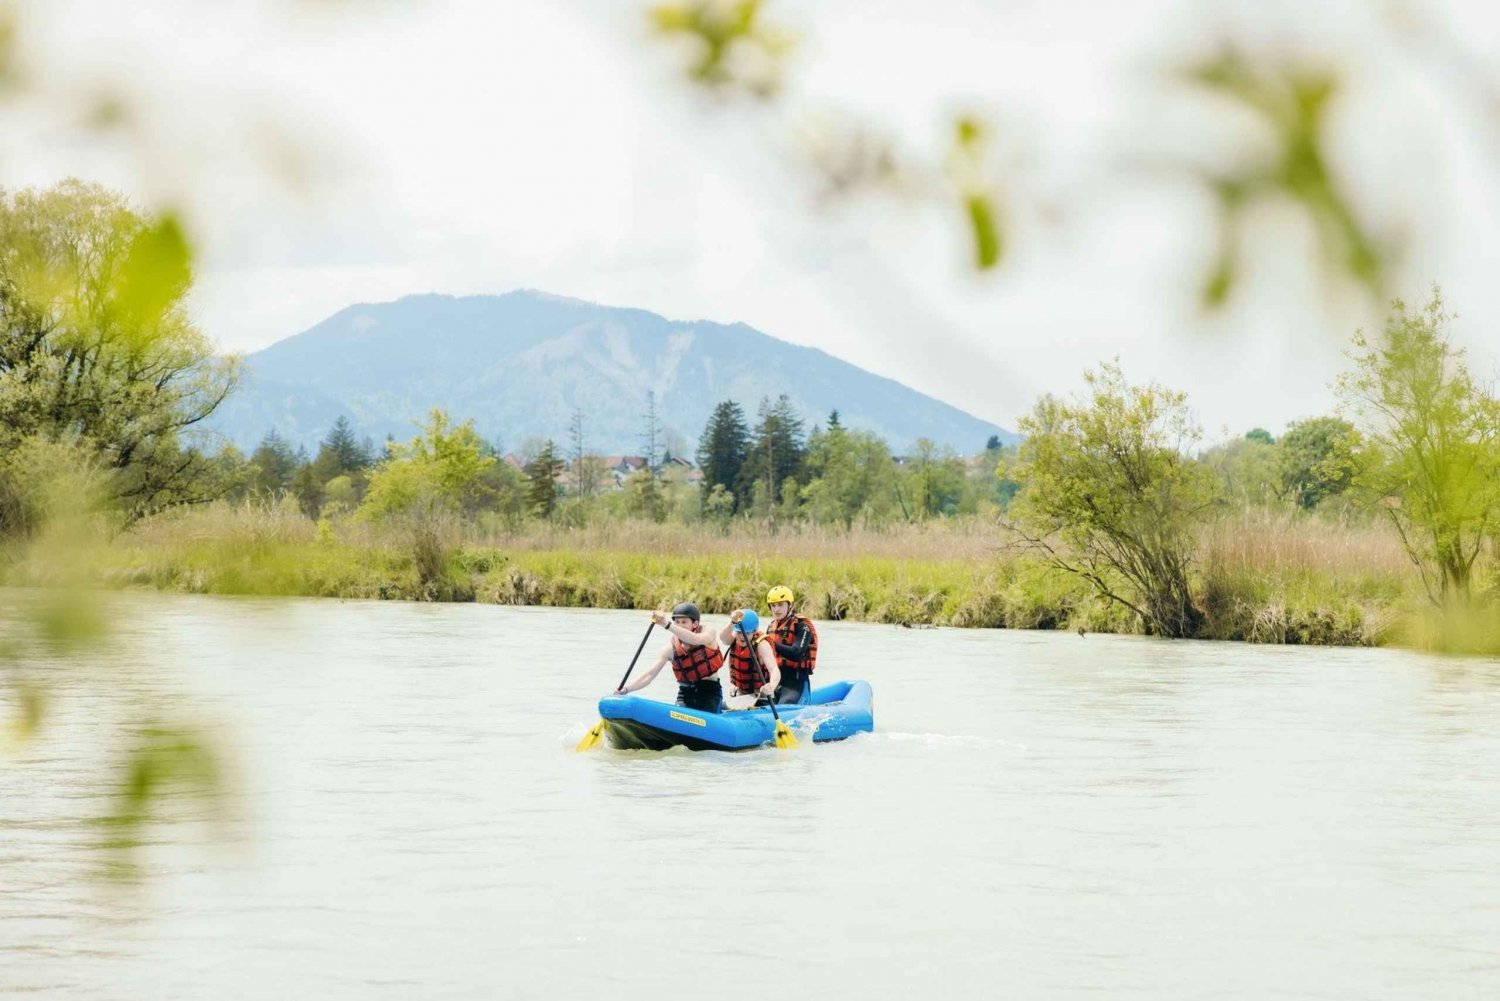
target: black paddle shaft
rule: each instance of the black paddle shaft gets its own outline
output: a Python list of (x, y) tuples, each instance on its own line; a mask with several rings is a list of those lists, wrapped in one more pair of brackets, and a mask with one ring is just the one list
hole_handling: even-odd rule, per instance
[(646, 643), (655, 624), (654, 620), (653, 622), (649, 623), (640, 643), (631, 661), (616, 690), (623, 689)]
[[(757, 651), (741, 621), (735, 624), (740, 633), (744, 637), (748, 650), (748, 655), (754, 663), (760, 664)], [(776, 708), (777, 693), (773, 691), (769, 698), (768, 704), (777, 723), (780, 723), (779, 714)], [(760, 672), (765, 682), (769, 682), (770, 678), (768, 671), (762, 663)]]

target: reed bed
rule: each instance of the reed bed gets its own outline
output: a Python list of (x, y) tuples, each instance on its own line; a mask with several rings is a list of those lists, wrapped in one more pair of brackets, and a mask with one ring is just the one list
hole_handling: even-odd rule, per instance
[[(410, 531), (353, 520), (313, 523), (293, 508), (219, 504), (150, 518), (114, 540), (94, 561), (100, 580), (110, 586), (210, 593), (459, 601), (575, 607), (650, 608), (692, 599), (711, 614), (760, 604), (769, 585), (786, 582), (800, 594), (802, 609), (815, 618), (978, 628), (1078, 629), (1101, 632), (1134, 632), (1140, 625), (1127, 610), (1098, 598), (1083, 582), (1014, 547), (996, 522), (979, 517), (847, 532), (799, 525), (609, 523), (578, 528), (532, 525), (518, 531), (453, 523), (429, 527), (425, 553)], [(1410, 642), (1412, 613), (1424, 604), (1415, 573), (1400, 546), (1381, 524), (1345, 523), (1252, 509), (1205, 526), (1194, 571), (1194, 590), (1207, 616), (1206, 637), (1260, 642), (1357, 645)], [(35, 577), (27, 568), (12, 566), (4, 577), (19, 584)]]

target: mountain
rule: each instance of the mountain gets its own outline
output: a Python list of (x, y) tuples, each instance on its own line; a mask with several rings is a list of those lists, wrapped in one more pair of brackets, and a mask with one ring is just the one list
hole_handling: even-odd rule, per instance
[(593, 453), (638, 453), (648, 390), (654, 390), (663, 430), (691, 455), (712, 408), (726, 398), (739, 402), (753, 426), (761, 398), (787, 393), (810, 427), (836, 408), (845, 427), (874, 431), (899, 453), (922, 436), (966, 454), (980, 450), (992, 434), (1012, 443), (1017, 436), (887, 378), (879, 377), (816, 349), (791, 345), (741, 324), (671, 321), (644, 310), (608, 307), (528, 290), (496, 296), (412, 295), (391, 303), (352, 305), (311, 328), (247, 357), (244, 383), (213, 415), (211, 426), (248, 452), (272, 428), (312, 452), (339, 416), (347, 416), (361, 435), (407, 440), (432, 407), (444, 407), (456, 421), (472, 417), (479, 435), (510, 450), (529, 437), (551, 437), (565, 449), (574, 408), (584, 414), (585, 447)]

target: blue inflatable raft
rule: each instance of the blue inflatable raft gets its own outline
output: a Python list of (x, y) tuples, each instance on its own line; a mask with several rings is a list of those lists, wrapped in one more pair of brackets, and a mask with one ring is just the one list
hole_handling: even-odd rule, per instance
[[(661, 750), (681, 745), (693, 750), (748, 750), (773, 743), (775, 723), (770, 708), (730, 711), (714, 714), (630, 695), (605, 697), (598, 703), (610, 745), (615, 748)], [(781, 718), (800, 740), (833, 741), (873, 730), (873, 691), (865, 681), (845, 681), (814, 689), (807, 703), (776, 706)]]

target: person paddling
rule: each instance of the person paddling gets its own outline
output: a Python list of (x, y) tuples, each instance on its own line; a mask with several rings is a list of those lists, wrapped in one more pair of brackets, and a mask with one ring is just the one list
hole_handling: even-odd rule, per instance
[(817, 632), (811, 620), (796, 613), (793, 606), (795, 595), (786, 585), (776, 585), (767, 592), (767, 600), (773, 620), (766, 632), (780, 668), (780, 683), (776, 696), (778, 704), (795, 704), (805, 701), (809, 693), (810, 677), (816, 665), (818, 642)]
[(649, 685), (669, 661), (679, 686), (676, 704), (703, 712), (718, 713), (722, 708), (723, 690), (718, 675), (724, 661), (717, 636), (703, 627), (699, 610), (695, 604), (685, 602), (675, 606), (669, 614), (661, 609), (651, 613), (652, 619), (672, 636), (672, 642), (662, 650), (653, 666), (643, 674), (615, 692), (618, 696), (628, 694)]
[(776, 692), (781, 676), (774, 652), (764, 633), (759, 630), (759, 618), (754, 611), (741, 609), (731, 614), (731, 622), (720, 633), (720, 641), (727, 644), (727, 659), (730, 665), (730, 683), (733, 696), (757, 694), (756, 706), (765, 705)]

